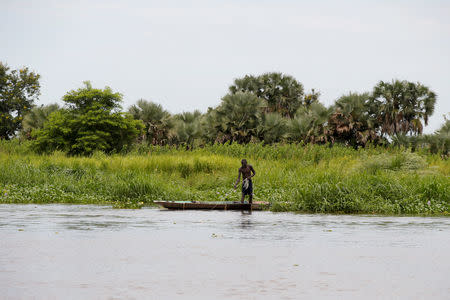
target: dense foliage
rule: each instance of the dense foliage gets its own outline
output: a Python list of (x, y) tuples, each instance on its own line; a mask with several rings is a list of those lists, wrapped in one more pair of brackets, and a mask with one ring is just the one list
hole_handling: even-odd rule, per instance
[(30, 72), (28, 68), (22, 68), (18, 70), (12, 70), (0, 61), (0, 139), (9, 139), (15, 136), (18, 131), (22, 128), (22, 123), (23, 117), (32, 107), (39, 95), (40, 89), (39, 79), (40, 75), (33, 72)]
[(371, 92), (346, 94), (337, 99), (332, 106), (326, 107), (319, 101), (320, 93), (313, 89), (305, 95), (303, 91), (303, 85), (290, 76), (279, 73), (268, 73), (258, 76), (249, 75), (235, 80), (217, 108), (209, 108), (205, 115), (197, 111), (193, 113), (184, 113), (188, 118), (179, 117), (184, 114), (172, 116), (158, 104), (141, 100), (129, 110), (135, 118), (143, 120), (147, 127), (147, 135), (151, 136), (151, 140), (146, 139), (151, 145), (184, 145), (188, 148), (216, 143), (233, 143), (246, 144), (252, 142), (261, 142), (265, 144), (282, 143), (342, 144), (356, 148), (368, 145), (386, 145), (394, 141), (402, 146), (417, 145), (406, 141), (420, 140), (419, 147), (443, 154), (444, 158), (448, 155), (446, 136), (437, 134), (421, 138), (422, 131), (433, 111), (437, 96), (428, 88), (419, 83), (395, 80), (388, 82), (380, 81)]
[[(64, 108), (54, 104), (36, 107), (34, 102), (39, 93), (39, 75), (24, 69), (9, 72), (9, 68), (0, 63), (0, 203), (108, 203), (120, 207), (139, 207), (157, 200), (236, 200), (240, 196), (231, 187), (236, 177), (240, 159), (246, 157), (257, 170), (255, 200), (271, 201), (273, 210), (331, 213), (448, 214), (450, 202), (450, 167), (448, 158), (450, 146), (450, 119), (432, 135), (422, 135), (422, 131), (433, 111), (436, 100), (435, 93), (421, 84), (404, 81), (379, 82), (371, 92), (345, 94), (328, 107), (320, 103), (320, 93), (313, 89), (305, 95), (303, 85), (291, 76), (278, 73), (269, 73), (236, 79), (218, 106), (203, 113), (196, 111), (172, 115), (159, 104), (141, 99), (125, 113), (121, 111), (122, 95), (108, 88), (94, 89), (88, 81), (83, 87), (63, 95)], [(21, 138), (4, 142), (19, 133)]]
[(370, 93), (364, 93), (360, 94), (356, 93), (350, 93), (339, 98), (335, 103), (333, 111), (328, 120), (328, 128), (327, 134), (333, 142), (347, 143), (353, 146), (365, 146), (369, 141), (376, 144), (382, 141), (377, 128), (375, 117), (371, 116), (372, 105), (370, 102)]
[(32, 104), (39, 90), (38, 82), (39, 76), (25, 69), (8, 73), (8, 68), (1, 64), (2, 111), (1, 120), (0, 138), (9, 139), (19, 132), (21, 138), (34, 139), (35, 150), (39, 152), (63, 151), (70, 154), (88, 155), (98, 150), (108, 153), (125, 151), (135, 144), (170, 145), (192, 149), (216, 143), (234, 143), (243, 144), (260, 142), (264, 144), (282, 143), (325, 144), (331, 145), (340, 144), (357, 148), (369, 145), (394, 145), (416, 149), (427, 149), (433, 153), (438, 153), (448, 158), (449, 142), (444, 128), (432, 135), (421, 135), (433, 112), (437, 97), (433, 91), (420, 83), (396, 80), (390, 82), (380, 81), (371, 92), (346, 94), (337, 99), (333, 105), (327, 107), (320, 103), (320, 92), (313, 89), (305, 94), (303, 85), (292, 76), (280, 73), (267, 73), (260, 75), (249, 75), (235, 79), (218, 106), (209, 108), (207, 112), (193, 111), (172, 115), (159, 104), (142, 99), (128, 109), (128, 114), (120, 112), (122, 95), (115, 93), (109, 88), (95, 89), (88, 83), (81, 89), (69, 91), (63, 98), (65, 105), (62, 109), (55, 104), (37, 107)]
[[(267, 104), (266, 112), (277, 112), (286, 117), (292, 117), (300, 106), (304, 105), (304, 90), (303, 85), (290, 75), (285, 75), (281, 73), (266, 73), (259, 76), (247, 75), (245, 77), (235, 80), (233, 85), (229, 87), (230, 94), (235, 94), (241, 92), (248, 92), (253, 94), (262, 99), (266, 100)], [(314, 95), (309, 97), (314, 100)]]
[(415, 83), (406, 81), (394, 80), (391, 83), (380, 81), (374, 88), (369, 105), (371, 109), (371, 114), (378, 123), (382, 134), (395, 135), (401, 133), (405, 134), (410, 133), (417, 134), (421, 134), (423, 129), (422, 119), (427, 126), (429, 117), (433, 113), (436, 100), (436, 95), (427, 87), (419, 83)]
[(60, 109), (59, 105), (55, 103), (55, 104), (36, 106), (34, 107), (24, 116), (22, 124), (21, 136), (22, 138), (31, 139), (31, 132), (34, 130), (43, 128), (45, 123), (48, 119), (51, 113)]
[(444, 124), (433, 134), (426, 135), (410, 136), (403, 134), (401, 134), (394, 136), (392, 143), (395, 146), (412, 149), (414, 151), (422, 149), (426, 149), (430, 152), (434, 154), (441, 154), (441, 158), (448, 158), (450, 153), (450, 120), (446, 118)]
[(84, 87), (67, 93), (63, 98), (68, 108), (52, 112), (43, 127), (34, 131), (33, 136), (35, 137), (34, 148), (39, 152), (48, 152), (56, 150), (60, 150), (72, 154), (80, 154), (87, 155), (92, 153), (97, 150), (103, 151), (107, 153), (115, 152), (119, 152), (130, 147), (140, 133), (143, 126), (141, 120), (134, 120), (132, 116), (118, 111), (122, 97), (119, 93), (113, 93), (110, 88), (100, 89), (94, 89), (87, 81)]
[(139, 119), (142, 120), (145, 126), (143, 135), (141, 141), (147, 142), (153, 145), (164, 145), (168, 143), (170, 138), (170, 132), (173, 127), (173, 123), (169, 112), (163, 109), (162, 105), (151, 102), (146, 101), (143, 99), (138, 100), (136, 105), (131, 106), (129, 109), (129, 113), (131, 113), (135, 119)]

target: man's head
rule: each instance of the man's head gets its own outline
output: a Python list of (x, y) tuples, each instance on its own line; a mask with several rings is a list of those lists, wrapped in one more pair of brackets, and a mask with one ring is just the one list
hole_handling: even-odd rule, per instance
[(242, 159), (241, 162), (242, 166), (245, 167), (247, 166), (247, 160), (246, 159)]

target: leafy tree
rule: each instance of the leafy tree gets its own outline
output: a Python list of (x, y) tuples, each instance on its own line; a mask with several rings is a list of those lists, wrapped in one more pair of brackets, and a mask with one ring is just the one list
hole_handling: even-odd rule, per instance
[(257, 129), (262, 112), (262, 109), (266, 108), (266, 102), (252, 93), (248, 92), (238, 92), (234, 94), (228, 94), (222, 98), (222, 102), (217, 108), (215, 113), (218, 133), (223, 137), (223, 142), (230, 141), (235, 141), (239, 143), (248, 143), (252, 138), (257, 136)]
[(145, 99), (140, 99), (137, 103), (129, 108), (129, 113), (131, 113), (135, 119), (142, 120), (145, 126), (144, 135), (144, 139), (153, 145), (163, 145), (167, 144), (170, 138), (171, 130), (173, 128), (173, 124), (170, 113), (162, 108), (164, 107), (159, 104), (144, 100)]
[(38, 106), (33, 107), (29, 112), (25, 114), (22, 124), (23, 127), (21, 132), (21, 136), (27, 138), (27, 139), (31, 138), (31, 131), (38, 129), (43, 128), (44, 124), (48, 119), (48, 118), (51, 113), (60, 109), (59, 105), (55, 103), (55, 104), (44, 105)]
[(380, 81), (374, 88), (372, 96), (370, 99), (371, 114), (373, 118), (377, 120), (378, 124), (381, 128), (381, 134), (394, 135), (401, 133), (408, 134), (422, 134), (423, 126), (422, 120), (427, 126), (429, 117), (433, 113), (436, 100), (436, 96), (434, 92), (420, 83), (415, 83), (406, 81), (394, 80), (391, 82), (386, 82)]
[(304, 104), (303, 99), (303, 85), (294, 78), (294, 77), (280, 73), (266, 73), (259, 76), (246, 75), (244, 78), (236, 79), (233, 85), (229, 87), (230, 94), (235, 94), (239, 92), (249, 92), (254, 94), (258, 97), (267, 101), (267, 107), (266, 112), (277, 112), (286, 117), (293, 117), (299, 107)]
[(28, 68), (24, 68), (17, 70), (12, 70), (0, 61), (0, 139), (11, 139), (22, 127), (22, 121), (24, 114), (30, 110), (34, 102), (38, 97), (40, 93), (40, 86), (39, 81), (40, 75), (33, 72), (30, 72)]
[(105, 87), (103, 90), (99, 89), (94, 89), (89, 81), (83, 82), (85, 86), (76, 90), (69, 91), (63, 98), (63, 100), (66, 104), (69, 110), (74, 111), (81, 113), (91, 110), (93, 106), (94, 107), (107, 111), (118, 111), (121, 107), (122, 95), (119, 93), (113, 93), (110, 87)]
[(332, 142), (340, 142), (351, 145), (355, 147), (360, 146), (365, 146), (368, 141), (376, 142), (380, 139), (376, 128), (374, 127), (375, 121), (370, 115), (370, 109), (369, 104), (370, 97), (369, 93), (364, 93), (360, 94), (356, 93), (350, 93), (341, 97), (335, 102), (334, 111), (328, 120), (327, 133)]
[(120, 93), (113, 93), (110, 88), (100, 89), (93, 89), (89, 82), (85, 82), (85, 87), (75, 90), (69, 92), (63, 97), (63, 101), (67, 104), (67, 109), (56, 111), (52, 113), (42, 129), (34, 131), (33, 135), (36, 139), (33, 146), (40, 152), (46, 152), (56, 150), (66, 151), (70, 154), (77, 154), (88, 155), (97, 150), (107, 152), (105, 153), (118, 152), (127, 149), (138, 136), (144, 126), (140, 120), (134, 120), (130, 114), (123, 113), (118, 111), (122, 97)]
[(70, 152), (76, 139), (76, 132), (74, 132), (74, 126), (71, 124), (74, 117), (67, 109), (61, 109), (49, 114), (47, 122), (45, 122), (43, 128), (34, 130), (32, 132), (32, 136), (35, 140), (32, 147), (38, 152), (48, 152), (58, 150), (66, 152)]

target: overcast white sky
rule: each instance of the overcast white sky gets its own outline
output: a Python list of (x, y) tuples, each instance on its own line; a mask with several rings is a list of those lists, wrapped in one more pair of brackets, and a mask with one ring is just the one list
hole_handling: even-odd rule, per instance
[(304, 84), (306, 90), (314, 88), (322, 92), (321, 101), (328, 106), (341, 95), (350, 91), (370, 91), (379, 80), (389, 81), (394, 78), (423, 82), (438, 94), (437, 106), (426, 132), (433, 132), (443, 121), (443, 114), (450, 112), (450, 0), (406, 1), (290, 1), (286, 0), (220, 1), (117, 1), (113, 0), (85, 1), (58, 0), (52, 1), (0, 0), (0, 60), (15, 69), (26, 65), (42, 75), (40, 105), (59, 101), (68, 90), (79, 88), (84, 80), (90, 80), (95, 87), (109, 86), (124, 95), (123, 108), (127, 108), (141, 98), (159, 103), (173, 113), (196, 109), (206, 111), (208, 106), (216, 106), (235, 78), (250, 74), (277, 71), (292, 75)]

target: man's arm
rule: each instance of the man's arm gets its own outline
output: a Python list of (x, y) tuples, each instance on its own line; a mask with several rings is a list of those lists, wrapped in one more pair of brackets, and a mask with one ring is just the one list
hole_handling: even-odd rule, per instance
[(250, 178), (255, 176), (256, 173), (253, 167), (250, 165), (250, 169), (253, 174), (249, 176), (251, 177)]
[(237, 184), (239, 183), (241, 175), (241, 170), (239, 167), (238, 173), (239, 171), (238, 176), (236, 183), (234, 185), (235, 190), (237, 188)]

